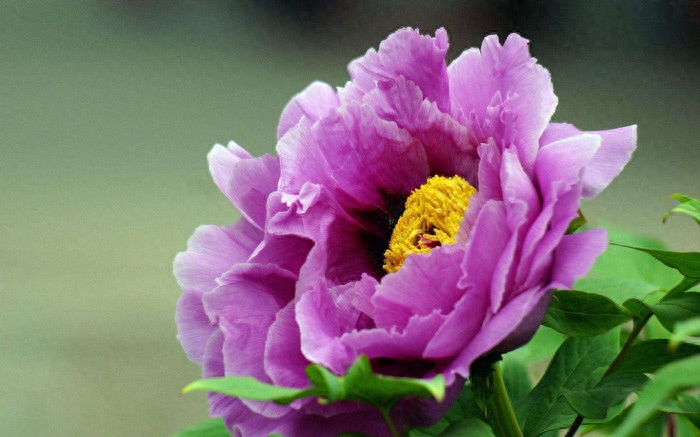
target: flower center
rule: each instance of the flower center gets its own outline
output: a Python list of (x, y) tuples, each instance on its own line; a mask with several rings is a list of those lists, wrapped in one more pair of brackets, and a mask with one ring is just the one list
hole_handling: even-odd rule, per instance
[(405, 210), (396, 223), (387, 249), (384, 254), (384, 270), (390, 273), (398, 271), (409, 253), (427, 253), (433, 248), (446, 244), (452, 244), (471, 197), (476, 193), (476, 189), (459, 176), (448, 177), (438, 176), (433, 176), (424, 184), (412, 192), (406, 201)]

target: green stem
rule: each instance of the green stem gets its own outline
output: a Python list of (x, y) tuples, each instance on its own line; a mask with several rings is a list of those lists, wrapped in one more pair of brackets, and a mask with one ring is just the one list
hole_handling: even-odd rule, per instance
[(401, 437), (392, 420), (390, 416), (390, 410), (385, 408), (379, 408), (379, 409), (391, 432), (394, 437)]
[(481, 380), (475, 383), (485, 383), (487, 392), (486, 394), (485, 415), (494, 432), (497, 437), (522, 437), (522, 433), (520, 429), (505, 386), (499, 363), (497, 362), (493, 364), (493, 371), (486, 375), (476, 378)]

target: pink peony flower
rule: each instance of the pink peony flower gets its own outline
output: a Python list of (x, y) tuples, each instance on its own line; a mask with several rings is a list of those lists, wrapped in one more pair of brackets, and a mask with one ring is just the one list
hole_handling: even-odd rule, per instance
[[(455, 396), (474, 361), (486, 354), (507, 352), (529, 341), (545, 314), (552, 289), (567, 289), (586, 272), (608, 243), (603, 228), (567, 235), (567, 226), (577, 216), (581, 198), (593, 198), (621, 171), (636, 146), (635, 126), (597, 132), (582, 132), (570, 125), (549, 122), (557, 103), (548, 72), (529, 55), (527, 40), (511, 34), (502, 46), (494, 35), (485, 39), (480, 50), (470, 49), (446, 66), (447, 34), (442, 28), (432, 37), (404, 28), (349, 65), (351, 81), (338, 90), (317, 81), (291, 100), (283, 112), (278, 129), (277, 156), (252, 157), (235, 143), (214, 147), (208, 157), (213, 180), (243, 215), (233, 226), (200, 226), (175, 261), (175, 274), (183, 291), (177, 309), (178, 337), (188, 357), (201, 366), (205, 377), (250, 375), (264, 382), (291, 387), (307, 387), (304, 367), (316, 362), (341, 375), (361, 353), (369, 357), (376, 373), (426, 378), (442, 373)], [(213, 395), (209, 396), (212, 416), (222, 416), (233, 435), (332, 436), (342, 432), (390, 435), (379, 413), (365, 406), (348, 402), (322, 405), (308, 398), (286, 406)], [(401, 403), (393, 413), (401, 427), (434, 423), (448, 406), (415, 400)]]

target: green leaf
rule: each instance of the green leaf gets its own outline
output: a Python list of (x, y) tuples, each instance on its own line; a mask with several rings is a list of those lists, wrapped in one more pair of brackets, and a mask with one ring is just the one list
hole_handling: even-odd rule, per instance
[(640, 374), (653, 373), (662, 367), (677, 360), (683, 359), (696, 354), (700, 354), (700, 346), (686, 344), (682, 344), (676, 348), (672, 348), (668, 340), (659, 339), (643, 341), (635, 344), (629, 349), (625, 357), (613, 373), (636, 373)]
[(446, 419), (450, 421), (450, 423), (462, 418), (477, 417), (481, 415), (481, 410), (474, 400), (473, 397), (473, 392), (469, 382), (466, 382), (457, 399), (452, 405), (444, 417)]
[(515, 359), (507, 359), (504, 357), (502, 368), (502, 373), (508, 395), (512, 403), (518, 402), (525, 397), (532, 387), (526, 367), (519, 361)]
[(338, 400), (356, 400), (361, 402), (364, 400), (373, 405), (389, 407), (401, 399), (408, 396), (415, 397), (431, 397), (439, 402), (443, 401), (445, 393), (445, 383), (443, 375), (438, 375), (430, 380), (382, 376), (373, 374), (371, 368), (369, 360), (363, 356), (350, 368), (344, 380), (347, 396)]
[(639, 280), (628, 279), (610, 278), (584, 278), (576, 282), (575, 287), (576, 289), (605, 296), (618, 304), (622, 304), (629, 300), (634, 298), (642, 300), (650, 294), (661, 289), (658, 285), (653, 284)]
[(574, 410), (578, 413), (587, 418), (599, 420), (604, 420), (608, 416), (609, 408), (622, 404), (631, 393), (644, 385), (649, 380), (644, 374), (638, 373), (617, 373), (605, 378), (598, 384), (585, 390), (570, 391), (565, 393), (566, 399)]
[[(652, 257), (643, 252), (632, 250), (622, 246), (609, 245), (606, 250), (598, 259), (587, 276), (588, 279), (625, 280), (638, 281), (654, 285), (658, 288), (666, 290), (670, 289), (678, 283), (682, 277), (676, 270), (670, 269)], [(608, 229), (608, 236), (610, 240), (629, 246), (638, 246), (662, 250), (666, 248), (657, 240), (637, 235), (626, 233), (613, 229)], [(600, 294), (607, 295), (607, 293), (583, 287), (577, 281), (575, 288)], [(622, 302), (611, 297), (618, 303)]]
[(442, 432), (446, 430), (452, 423), (468, 418), (475, 417), (473, 418), (481, 417), (481, 410), (473, 399), (472, 391), (469, 381), (464, 386), (457, 399), (453, 403), (446, 414), (436, 423), (430, 427), (422, 428), (417, 428), (410, 430), (409, 436), (414, 437), (424, 437), (428, 436), (433, 437), (440, 436)]
[(584, 390), (597, 384), (606, 368), (611, 364), (619, 350), (619, 329), (614, 329), (606, 333), (593, 337), (572, 337), (566, 340), (556, 353), (542, 378), (533, 390), (521, 401), (516, 404), (515, 410), (525, 437), (533, 437), (550, 430), (568, 427), (577, 415), (565, 398), (566, 393)]
[(288, 404), (297, 399), (313, 396), (321, 396), (325, 395), (325, 391), (313, 387), (305, 389), (298, 389), (275, 386), (261, 382), (254, 378), (245, 376), (246, 377), (227, 377), (200, 379), (189, 384), (183, 389), (183, 393), (188, 393), (194, 391), (206, 391), (219, 393), (235, 397), (240, 398), (262, 401), (272, 401), (281, 404)]
[(224, 422), (221, 418), (214, 418), (199, 423), (187, 428), (172, 436), (173, 437), (230, 437), (230, 433), (226, 428)]
[(360, 356), (349, 369), (346, 375), (341, 377), (336, 375), (319, 365), (309, 365), (306, 370), (307, 376), (313, 385), (309, 388), (299, 389), (280, 387), (264, 383), (250, 377), (231, 377), (203, 379), (190, 384), (182, 391), (186, 393), (194, 390), (215, 392), (241, 398), (263, 401), (271, 401), (281, 404), (288, 404), (297, 399), (308, 397), (318, 397), (330, 402), (347, 400), (365, 403), (387, 411), (398, 401), (406, 396), (419, 397), (431, 397), (439, 401), (444, 400), (445, 388), (444, 376), (439, 375), (429, 380), (383, 376), (373, 374), (367, 356)]
[(496, 437), (490, 426), (481, 420), (473, 417), (460, 420), (453, 423), (438, 436), (440, 437)]
[(624, 307), (629, 310), (636, 320), (640, 320), (644, 319), (651, 313), (650, 306), (644, 302), (638, 299), (630, 299), (624, 303)]
[(686, 277), (700, 279), (700, 253), (694, 252), (676, 252), (632, 246), (615, 243), (610, 243), (622, 247), (624, 247), (647, 253), (655, 258), (667, 266), (677, 270)]
[(692, 343), (700, 346), (700, 338), (696, 338), (700, 335), (700, 317), (698, 317), (678, 322), (674, 326), (674, 331), (671, 337), (669, 345), (671, 349), (675, 349), (684, 342)]
[(700, 354), (671, 363), (660, 369), (655, 376), (644, 388), (639, 394), (638, 399), (619, 428), (613, 433), (613, 437), (631, 437), (634, 431), (656, 415), (668, 399), (689, 388), (700, 386)]
[(674, 399), (664, 404), (660, 409), (662, 412), (673, 413), (684, 417), (697, 428), (700, 429), (700, 397), (685, 394), (681, 394)]
[(690, 319), (700, 317), (700, 293), (696, 292), (687, 292), (665, 298), (655, 305), (651, 306), (650, 309), (656, 316), (663, 326), (669, 331), (673, 331), (676, 323)]
[(673, 194), (669, 196), (677, 200), (681, 203), (663, 216), (662, 221), (665, 223), (667, 219), (671, 214), (676, 213), (682, 213), (687, 215), (693, 218), (700, 226), (700, 201), (681, 194)]
[[(609, 421), (605, 422), (589, 421), (583, 426), (581, 435), (587, 435), (593, 431), (601, 430), (603, 435), (607, 436), (611, 433), (622, 423), (629, 412), (630, 408), (628, 407), (615, 417)], [(657, 437), (662, 436), (666, 425), (664, 417), (660, 416), (636, 430), (632, 437)], [(596, 436), (602, 433), (597, 433)]]
[(564, 334), (572, 336), (581, 337), (597, 335), (607, 331), (631, 319), (631, 313), (605, 296), (577, 291), (567, 291), (557, 290), (553, 294), (548, 310), (542, 324)]
[(678, 437), (696, 437), (700, 436), (700, 416), (694, 415), (676, 415), (677, 421)]
[(695, 396), (684, 394), (682, 394), (671, 400), (660, 407), (660, 410), (665, 412), (681, 414), (695, 414), (700, 415), (700, 396)]
[[(365, 403), (380, 408), (390, 408), (399, 400), (408, 396), (433, 398), (439, 402), (444, 399), (445, 391), (445, 383), (443, 375), (439, 375), (429, 380), (376, 375), (372, 372), (369, 360), (364, 356), (360, 356), (350, 368), (344, 377), (338, 377), (319, 365), (308, 366), (307, 373), (310, 379), (318, 384), (323, 384), (332, 388), (325, 397), (330, 401), (350, 400)], [(318, 380), (311, 375), (317, 373), (323, 375), (323, 380)]]

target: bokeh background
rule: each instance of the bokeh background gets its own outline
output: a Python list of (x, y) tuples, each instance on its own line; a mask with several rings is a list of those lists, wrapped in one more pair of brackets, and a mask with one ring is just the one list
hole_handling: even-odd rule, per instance
[(417, 26), (428, 33), (443, 25), (451, 35), (451, 59), (489, 34), (517, 31), (532, 40), (531, 51), (551, 72), (560, 103), (554, 120), (573, 122), (583, 129), (603, 129), (638, 123), (640, 148), (622, 176), (601, 196), (583, 207), (591, 221), (658, 237), (676, 250), (699, 250), (700, 234), (690, 219), (678, 216), (663, 226), (660, 216), (675, 204), (666, 195), (677, 191), (700, 197), (700, 3), (695, 0), (615, 0), (349, 1), (306, 1), (2, 0), (0, 4), (0, 436), (167, 436), (208, 416), (203, 394), (180, 395), (180, 388), (199, 376), (199, 369), (186, 359), (175, 338), (174, 308), (180, 292), (171, 272), (173, 258), (199, 223), (231, 223), (238, 215), (207, 175), (206, 155), (213, 144), (235, 140), (256, 155), (274, 152), (276, 122), (288, 98), (316, 79), (341, 87), (347, 79), (346, 65), (400, 26)]

